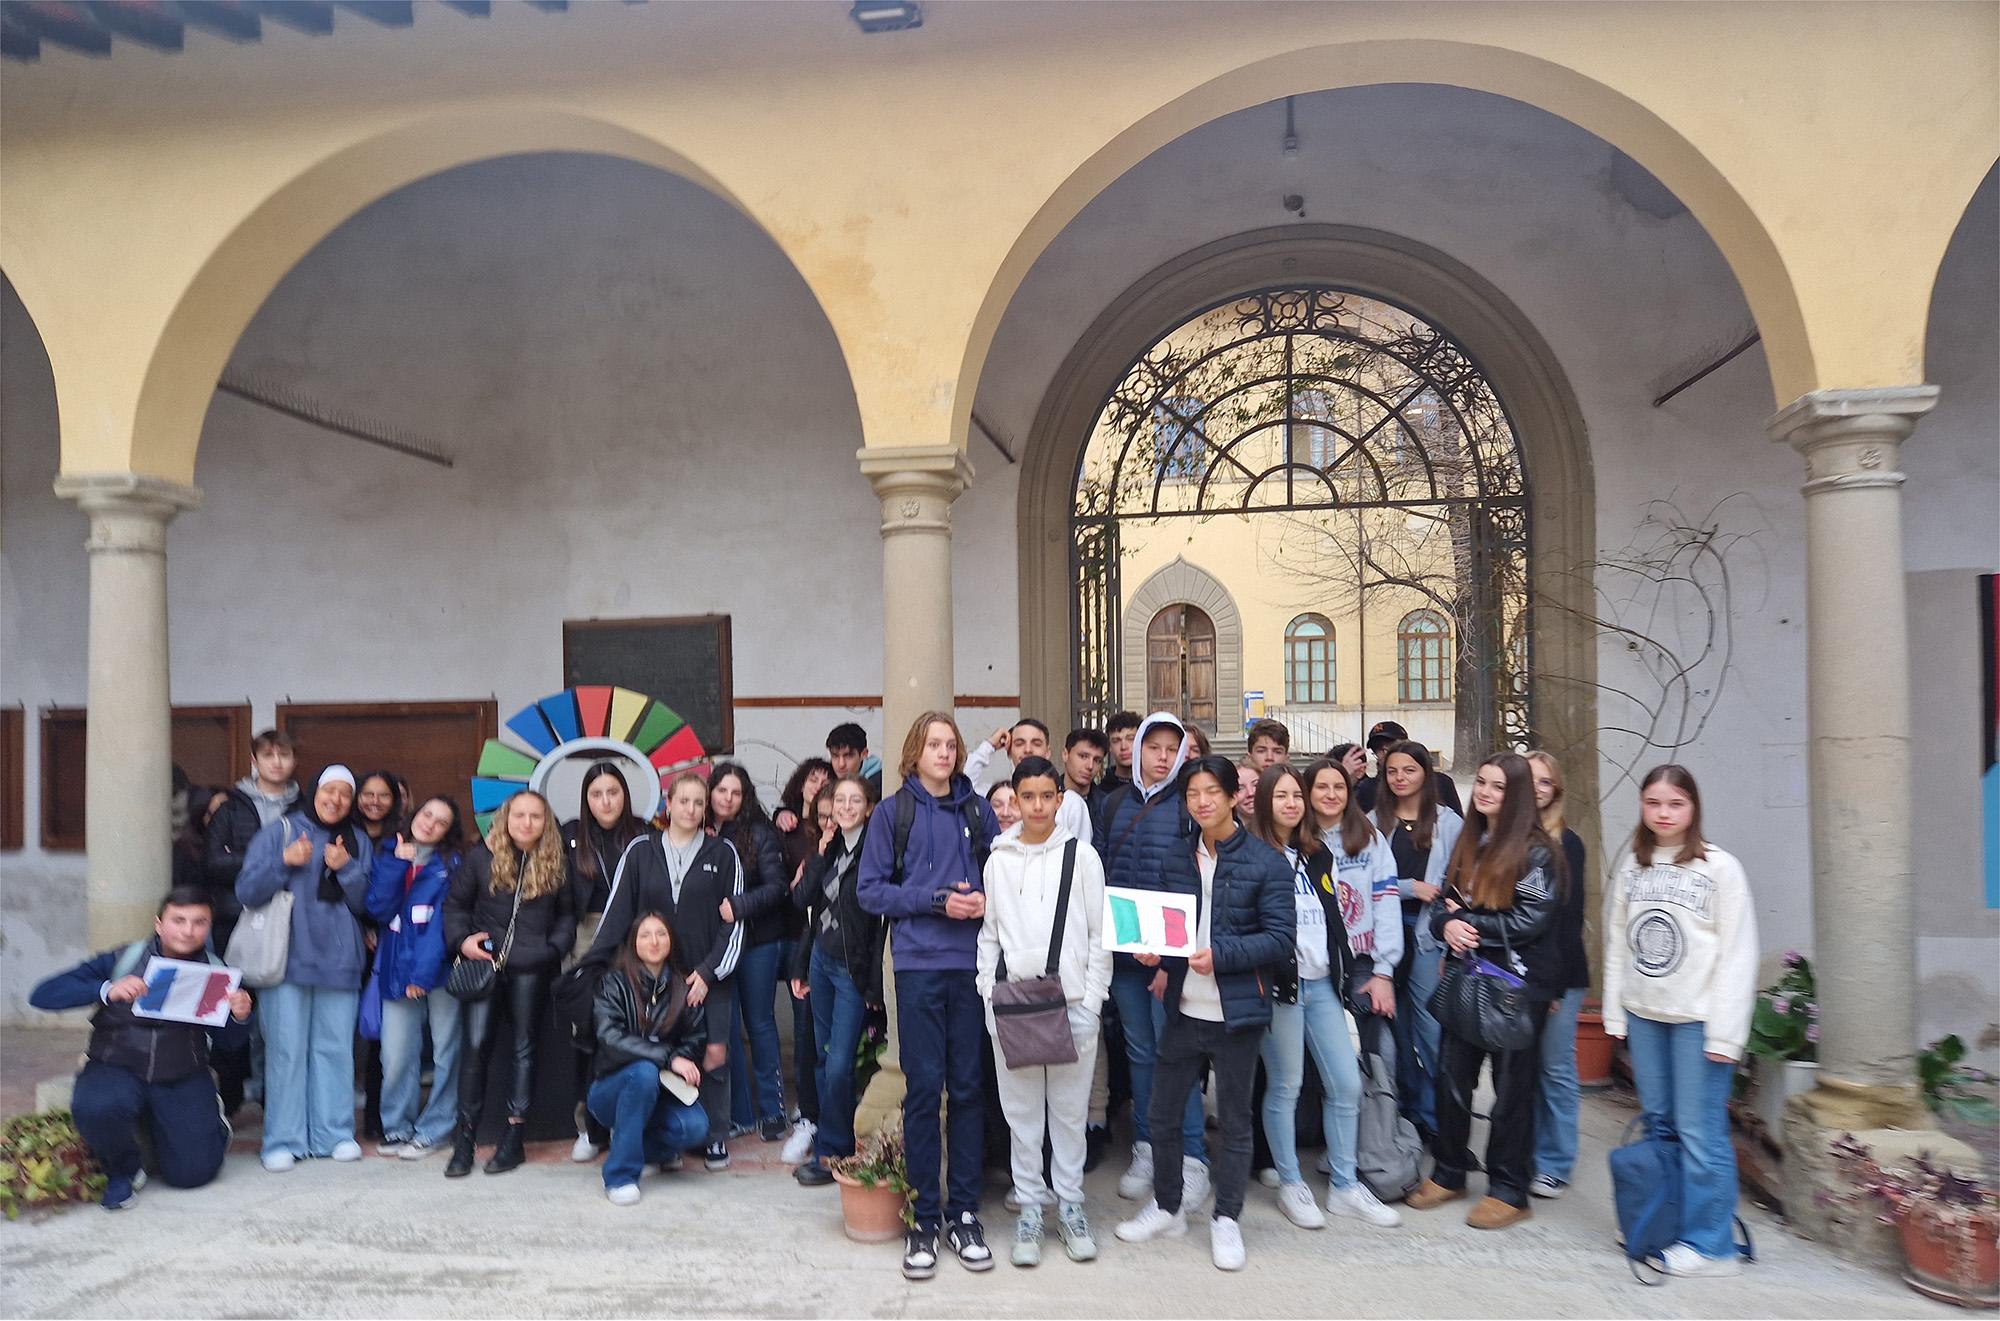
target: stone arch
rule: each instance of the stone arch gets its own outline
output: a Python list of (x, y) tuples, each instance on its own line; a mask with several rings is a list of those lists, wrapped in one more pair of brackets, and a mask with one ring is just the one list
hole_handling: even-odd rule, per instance
[(1671, 124), (1626, 93), (1566, 65), (1498, 46), (1429, 39), (1359, 40), (1293, 50), (1229, 71), (1174, 98), (1117, 133), (1072, 172), (1036, 212), (1000, 265), (974, 320), (959, 372), (951, 422), (953, 438), (965, 437), (983, 366), (1006, 308), (1038, 257), (1073, 218), (1114, 180), (1166, 144), (1213, 119), (1293, 94), (1393, 83), (1442, 84), (1508, 97), (1559, 116), (1596, 135), (1637, 160), (1686, 204), (1728, 262), (1744, 293), (1760, 331), (1778, 405), (1819, 385), (1801, 301), (1777, 245), (1739, 191), (1710, 159)]
[[(1227, 744), (1232, 737), (1240, 740), (1239, 717), (1242, 709), (1244, 634), (1241, 613), (1225, 585), (1211, 573), (1179, 556), (1150, 575), (1128, 599), (1120, 623), (1122, 638), (1120, 681), (1125, 704), (1143, 700), (1147, 690), (1147, 629), (1160, 610), (1172, 605), (1192, 605), (1204, 610), (1214, 625), (1216, 633), (1216, 672), (1217, 744)], [(1052, 709), (1027, 706), (1023, 709)]]
[[(1441, 252), (1399, 236), (1348, 226), (1302, 224), (1236, 234), (1195, 249), (1147, 273), (1101, 314), (1076, 344), (1052, 380), (1027, 436), (1017, 501), (1023, 710), (1069, 711), (1076, 626), (1072, 617), (1071, 516), (1079, 470), (1095, 419), (1108, 391), (1150, 346), (1197, 310), (1258, 289), (1284, 283), (1321, 282), (1392, 301), (1445, 330), (1472, 357), (1503, 402), (1520, 442), (1532, 496), (1529, 578), (1535, 619), (1535, 664), (1531, 679), (1538, 736), (1564, 759), (1579, 802), (1596, 801), (1595, 713), (1596, 641), (1591, 625), (1592, 562), (1596, 555), (1594, 482), (1588, 437), (1578, 402), (1553, 352), (1529, 319), (1485, 278)], [(1120, 619), (1121, 639), (1129, 639), (1129, 620)]]
[(367, 205), (412, 182), (459, 166), (504, 156), (544, 152), (596, 154), (632, 160), (685, 178), (724, 200), (783, 248), (742, 201), (700, 165), (654, 137), (606, 120), (554, 109), (533, 108), (440, 115), (410, 122), (327, 155), (280, 186), (238, 223), (202, 264), (175, 306), (150, 354), (132, 418), (130, 468), (184, 482), (191, 480), (202, 425), (216, 381), (251, 318), (281, 280), (313, 247)]

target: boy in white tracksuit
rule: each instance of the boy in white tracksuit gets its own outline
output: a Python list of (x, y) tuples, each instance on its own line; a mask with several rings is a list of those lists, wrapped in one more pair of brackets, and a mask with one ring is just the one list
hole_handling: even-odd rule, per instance
[[(1009, 981), (1046, 975), (1066, 847), (1076, 838), (1056, 820), (1063, 792), (1058, 771), (1045, 757), (1027, 757), (1011, 776), (1024, 819), (995, 840), (984, 873), (986, 911), (977, 946), (976, 986), (987, 1003), (988, 1030), (995, 1034), (999, 1100), (1011, 1135), (1012, 1174), (1020, 1212), (1012, 1260), (1023, 1267), (1039, 1263), (1043, 1207), (1053, 1201), (1058, 1206), (1058, 1231), (1070, 1258), (1081, 1261), (1095, 1257), (1096, 1247), (1083, 1212), (1083, 1175), (1087, 1144), (1086, 1130), (1101, 1008), (1110, 988), (1112, 959), (1102, 940), (1104, 872), (1095, 851), (1078, 841), (1057, 971), (1064, 991), (1077, 1060), (1065, 1065), (1008, 1068), (998, 1047), (992, 1009), (993, 988), (1003, 953)], [(1052, 1152), (1053, 1197), (1041, 1174), (1045, 1126)]]

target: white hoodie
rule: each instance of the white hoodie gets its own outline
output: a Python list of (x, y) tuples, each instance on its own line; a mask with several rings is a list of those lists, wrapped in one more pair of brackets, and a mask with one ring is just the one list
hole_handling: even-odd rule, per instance
[[(1021, 839), (1021, 824), (1008, 829), (994, 843), (983, 874), (987, 906), (977, 943), (976, 979), (980, 995), (989, 1001), (1000, 957), (1004, 950), (1010, 981), (1044, 976), (1059, 890), (1064, 846), (1073, 836), (1058, 822), (1045, 842), (1030, 845)], [(1111, 986), (1112, 956), (1102, 940), (1104, 882), (1101, 862), (1089, 845), (1078, 843), (1064, 937), (1059, 958), (1059, 974), (1067, 1000), (1097, 1013)]]
[(1607, 1034), (1626, 1036), (1628, 1014), (1661, 1023), (1704, 1023), (1704, 1050), (1740, 1061), (1746, 1047), (1755, 999), (1759, 950), (1756, 923), (1745, 874), (1737, 859), (1710, 844), (1705, 858), (1679, 865), (1657, 851), (1650, 865), (1641, 865), (1628, 847), (1615, 866), (1606, 892), (1603, 1015)]
[[(1187, 760), (1188, 748), (1184, 724), (1176, 717), (1166, 712), (1154, 712), (1144, 719), (1135, 734), (1133, 746), (1133, 785), (1142, 801), (1149, 800), (1165, 787), (1173, 784)], [(1168, 725), (1182, 732), (1182, 739), (1171, 767), (1165, 776), (1150, 785), (1144, 782), (1143, 748), (1146, 737), (1156, 724)]]

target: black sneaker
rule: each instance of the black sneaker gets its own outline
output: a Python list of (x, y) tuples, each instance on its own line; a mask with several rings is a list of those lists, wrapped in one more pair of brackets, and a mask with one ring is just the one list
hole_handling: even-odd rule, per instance
[(768, 1143), (782, 1141), (788, 1136), (789, 1126), (782, 1115), (765, 1118), (759, 1125), (759, 1135), (762, 1141)]
[(935, 1229), (924, 1227), (906, 1229), (905, 1241), (906, 1245), (902, 1261), (902, 1272), (907, 1279), (920, 1280), (932, 1278), (936, 1274), (937, 1262), (937, 1235)]
[(946, 1241), (963, 1265), (969, 1270), (980, 1272), (992, 1269), (995, 1263), (994, 1256), (984, 1240), (982, 1226), (973, 1212), (963, 1212), (958, 1219), (950, 1223), (946, 1230)]
[(831, 1172), (815, 1158), (800, 1165), (794, 1170), (794, 1178), (802, 1187), (822, 1187), (834, 1182)]
[(731, 1163), (731, 1155), (726, 1142), (717, 1141), (707, 1144), (704, 1150), (704, 1161), (705, 1169), (710, 1172), (718, 1172), (728, 1169)]

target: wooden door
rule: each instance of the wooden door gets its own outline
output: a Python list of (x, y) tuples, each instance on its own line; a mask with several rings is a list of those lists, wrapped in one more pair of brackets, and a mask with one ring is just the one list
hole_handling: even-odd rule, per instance
[(1160, 611), (1149, 624), (1147, 638), (1147, 709), (1174, 713), (1184, 722), (1192, 721), (1212, 731), (1216, 724), (1216, 634), (1213, 622), (1205, 612), (1191, 605), (1175, 604)]
[(416, 800), (439, 794), (453, 798), (470, 823), (469, 786), (484, 740), (497, 734), (497, 703), (491, 699), (466, 701), (306, 704), (283, 704), (277, 708), (277, 724), (298, 742), (298, 781), (309, 794), (322, 768), (333, 763), (345, 763), (358, 778), (381, 768), (406, 778)]

